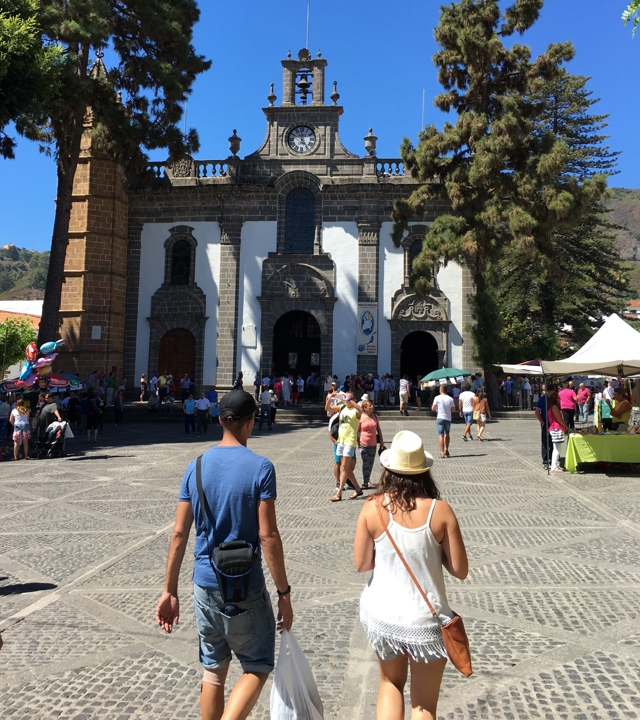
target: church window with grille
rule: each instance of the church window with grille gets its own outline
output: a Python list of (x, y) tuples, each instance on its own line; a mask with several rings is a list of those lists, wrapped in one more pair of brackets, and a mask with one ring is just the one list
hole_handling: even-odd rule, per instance
[(409, 262), (408, 269), (410, 275), (413, 271), (413, 263), (417, 256), (421, 253), (423, 245), (423, 238), (419, 238), (410, 243), (409, 250)]
[(286, 199), (285, 218), (285, 254), (312, 254), (314, 247), (315, 225), (315, 199), (313, 193), (303, 188), (298, 188), (289, 193)]
[(189, 284), (191, 260), (191, 246), (187, 240), (182, 239), (176, 241), (173, 246), (171, 252), (171, 285), (185, 285)]

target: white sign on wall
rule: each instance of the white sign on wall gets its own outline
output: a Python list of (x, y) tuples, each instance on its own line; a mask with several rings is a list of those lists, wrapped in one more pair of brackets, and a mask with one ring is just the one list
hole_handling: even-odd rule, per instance
[(256, 326), (252, 324), (242, 325), (242, 346), (248, 348), (257, 348), (257, 330)]
[(378, 351), (378, 303), (358, 303), (357, 326), (357, 355), (377, 355)]

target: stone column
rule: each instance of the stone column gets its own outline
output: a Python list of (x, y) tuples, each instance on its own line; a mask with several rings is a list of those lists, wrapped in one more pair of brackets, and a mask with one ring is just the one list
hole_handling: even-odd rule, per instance
[[(127, 281), (124, 338), (124, 371), (130, 380), (129, 385), (131, 387), (139, 380), (135, 376), (135, 366), (137, 342), (140, 268), (142, 222), (134, 220), (129, 217), (127, 263)], [(143, 370), (150, 378), (157, 369), (149, 367)]]
[(462, 277), (461, 281), (462, 299), (462, 326), (461, 330), (462, 338), (462, 368), (470, 372), (483, 370), (475, 362), (473, 358), (474, 344), (471, 329), (474, 324), (469, 297), (475, 294), (475, 287), (469, 265), (466, 262), (462, 264)]
[[(236, 376), (238, 336), (238, 309), (240, 252), (242, 221), (220, 221), (221, 233), (220, 276), (217, 351), (217, 365), (216, 382), (218, 386), (224, 389), (232, 386)], [(214, 360), (205, 358), (205, 362)]]
[[(367, 221), (358, 221), (358, 302), (378, 302), (379, 295), (378, 290), (379, 246), (381, 222)], [(357, 373), (364, 375), (371, 373), (376, 374), (378, 367), (378, 355), (357, 355)], [(379, 306), (377, 321), (379, 327), (382, 310)]]

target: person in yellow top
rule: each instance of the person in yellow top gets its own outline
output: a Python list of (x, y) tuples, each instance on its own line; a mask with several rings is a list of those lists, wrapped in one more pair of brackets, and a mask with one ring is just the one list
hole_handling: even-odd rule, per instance
[(356, 492), (348, 498), (353, 499), (362, 495), (363, 491), (356, 480), (351, 459), (356, 457), (356, 449), (358, 445), (357, 437), (362, 410), (361, 406), (356, 402), (352, 394), (348, 393), (343, 406), (326, 406), (328, 412), (332, 414), (339, 412), (339, 428), (338, 441), (336, 447), (336, 456), (341, 457), (339, 488), (330, 501), (336, 502), (341, 500), (344, 487), (347, 480), (351, 482)]
[(626, 398), (622, 386), (617, 386), (614, 391), (613, 405), (609, 399), (604, 400), (611, 408), (611, 413), (613, 421), (613, 430), (624, 430), (628, 425), (632, 409), (631, 405)]

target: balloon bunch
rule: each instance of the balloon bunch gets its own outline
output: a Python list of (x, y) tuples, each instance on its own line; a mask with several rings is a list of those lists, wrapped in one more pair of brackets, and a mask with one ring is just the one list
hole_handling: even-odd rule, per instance
[[(38, 351), (36, 343), (32, 342), (26, 347), (25, 352), (26, 361), (24, 363), (19, 378), (20, 383), (25, 387), (30, 387), (37, 383), (40, 378), (44, 378), (52, 373), (52, 364), (58, 353), (56, 351), (60, 349), (65, 341), (61, 340), (48, 342), (43, 344)], [(40, 353), (43, 357), (37, 357)]]

